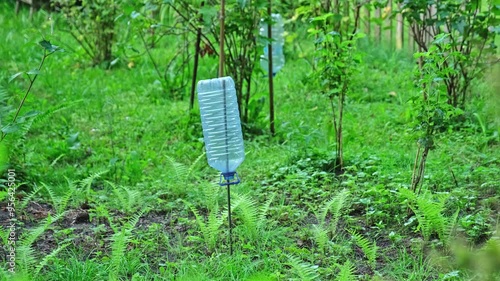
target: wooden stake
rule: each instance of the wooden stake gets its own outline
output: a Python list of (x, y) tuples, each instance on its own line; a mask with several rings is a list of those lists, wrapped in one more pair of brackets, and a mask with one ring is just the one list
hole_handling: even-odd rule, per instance
[[(201, 35), (202, 31), (200, 26), (197, 31), (197, 35), (195, 45), (195, 50), (194, 65), (192, 81), (191, 88), (189, 110), (193, 109), (194, 105), (195, 93), (195, 89), (197, 76), (198, 64), (200, 52)], [(201, 2), (201, 7), (203, 7), (205, 2)], [(200, 13), (200, 24), (202, 21), (202, 17)]]

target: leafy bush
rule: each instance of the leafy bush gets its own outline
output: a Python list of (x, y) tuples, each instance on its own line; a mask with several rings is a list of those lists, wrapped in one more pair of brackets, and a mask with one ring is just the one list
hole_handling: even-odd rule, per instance
[[(482, 76), (484, 70), (496, 62), (494, 57), (489, 57), (496, 52), (495, 37), (499, 32), (498, 26), (500, 22), (498, 15), (500, 11), (500, 7), (492, 1), (458, 1), (454, 0), (438, 1), (434, 0), (428, 1), (421, 0), (417, 1), (400, 1), (403, 16), (410, 23), (412, 31), (412, 37), (418, 45), (421, 52), (427, 52), (431, 50), (432, 46), (437, 47), (446, 59), (442, 61), (420, 61), (421, 68), (427, 63), (432, 63), (436, 69), (444, 74), (440, 82), (446, 87), (446, 101), (450, 105), (464, 109), (471, 91), (472, 81)], [(431, 44), (438, 39), (447, 43), (447, 48), (442, 48), (441, 44)], [(448, 36), (443, 37), (444, 33)]]
[(119, 0), (84, 0), (80, 1), (76, 0), (54, 0), (52, 4), (60, 10), (68, 26), (67, 30), (76, 41), (82, 48), (84, 52), (91, 60), (93, 66), (99, 65), (103, 63), (110, 63), (113, 58), (113, 47), (116, 40), (116, 34), (115, 27), (116, 19), (120, 12), (120, 5), (125, 1)]

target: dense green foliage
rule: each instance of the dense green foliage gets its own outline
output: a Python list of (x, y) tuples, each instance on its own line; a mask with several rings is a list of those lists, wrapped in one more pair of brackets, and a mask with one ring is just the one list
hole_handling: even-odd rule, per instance
[[(446, 94), (440, 82), (446, 69), (430, 64), (416, 70), (416, 58), (407, 52), (380, 48), (367, 37), (356, 39), (356, 52), (363, 53), (363, 59), (349, 75), (349, 94), (345, 96), (343, 121), (344, 171), (337, 173), (336, 142), (328, 99), (323, 85), (311, 81), (317, 46), (300, 19), (289, 20), (285, 27), (289, 34), (285, 45), (286, 65), (275, 77), (277, 137), (266, 135), (267, 79), (254, 74), (248, 104), (251, 125), (245, 127), (246, 160), (238, 170), (243, 183), (233, 187), (232, 210), (234, 221), (234, 255), (229, 255), (225, 190), (217, 185), (219, 175), (206, 164), (198, 109), (189, 110), (190, 56), (176, 55), (183, 46), (192, 53), (199, 16), (188, 20), (196, 28), (186, 33), (158, 26), (152, 33), (148, 11), (156, 11), (160, 22), (176, 24), (181, 20), (169, 4), (155, 8), (126, 6), (124, 17), (114, 21), (116, 32), (113, 63), (94, 67), (86, 51), (65, 28), (61, 14), (39, 11), (30, 22), (26, 9), (16, 16), (13, 1), (0, 3), (0, 37), (5, 39), (0, 48), (0, 128), (7, 128), (23, 98), (27, 96), (19, 116), (25, 116), (23, 128), (7, 132), (0, 145), (1, 185), (8, 185), (7, 170), (16, 171), (16, 275), (10, 275), (7, 257), (10, 229), (1, 227), (0, 280), (497, 280), (500, 275), (500, 237), (498, 230), (500, 207), (499, 67), (488, 69), (481, 80), (472, 80), (467, 108), (457, 111), (442, 99)], [(417, 141), (424, 139), (432, 128), (432, 153), (428, 153), (419, 191), (411, 189)], [(214, 78), (218, 66), (214, 56), (201, 56), (198, 79)], [(441, 51), (451, 47), (438, 39), (434, 46), (419, 55), (425, 60), (442, 63)], [(0, 209), (6, 210), (10, 195), (5, 187), (0, 190)], [(286, 1), (277, 9), (299, 6), (300, 1)], [(31, 72), (48, 53), (52, 52), (38, 71)], [(182, 42), (169, 40), (180, 34), (188, 39)], [(65, 50), (52, 53), (56, 45)], [(333, 62), (334, 54), (324, 54)], [(423, 90), (429, 98), (422, 100)], [(0, 219), (8, 219), (2, 211)]]

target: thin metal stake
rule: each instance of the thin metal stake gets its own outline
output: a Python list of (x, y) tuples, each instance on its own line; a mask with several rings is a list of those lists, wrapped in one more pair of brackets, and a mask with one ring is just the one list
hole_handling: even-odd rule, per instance
[(227, 190), (228, 208), (228, 213), (229, 231), (229, 241), (230, 251), (230, 255), (233, 255), (232, 236), (232, 226), (231, 211), (230, 192), (230, 180), (227, 180)]

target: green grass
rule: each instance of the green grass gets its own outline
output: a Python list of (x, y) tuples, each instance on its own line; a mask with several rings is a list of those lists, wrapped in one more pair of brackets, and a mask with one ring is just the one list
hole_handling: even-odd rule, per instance
[[(436, 204), (436, 198), (447, 197), (441, 213), (417, 218), (410, 212), (412, 201), (401, 191), (410, 185), (416, 145), (411, 123), (415, 116), (409, 99), (418, 93), (412, 84), (414, 63), (408, 54), (376, 47), (365, 41), (360, 48), (366, 53), (347, 99), (344, 128), (346, 171), (342, 176), (333, 174), (335, 143), (327, 98), (320, 95), (317, 87), (306, 82), (312, 66), (304, 59), (289, 55), (285, 67), (275, 78), (277, 137), (267, 135), (267, 79), (254, 76), (254, 103), (265, 97), (265, 105), (252, 125), (266, 133), (245, 135), (246, 159), (238, 170), (243, 183), (233, 187), (234, 256), (228, 255), (225, 189), (217, 187), (218, 173), (206, 165), (198, 110), (189, 111), (188, 87), (175, 100), (159, 86), (150, 60), (146, 56), (130, 59), (123, 58), (109, 70), (89, 67), (82, 51), (58, 23), (52, 36), (47, 12), (37, 12), (31, 22), (25, 9), (16, 17), (12, 2), (0, 3), (0, 38), (5, 38), (0, 50), (0, 90), (5, 89), (10, 107), (17, 107), (28, 84), (27, 79), (20, 77), (9, 83), (9, 77), (15, 73), (37, 67), (42, 54), (37, 44), (43, 36), (65, 49), (49, 57), (28, 98), (22, 113), (32, 110), (52, 113), (44, 118), (36, 118), (27, 135), (16, 145), (14, 135), (8, 136), (9, 167), (19, 175), (18, 197), (27, 204), (17, 209), (21, 241), (33, 240), (17, 252), (30, 258), (29, 262), (18, 260), (18, 274), (9, 280), (387, 280), (494, 280), (498, 275), (498, 216), (500, 209), (498, 111), (491, 106), (498, 92), (490, 78), (480, 82), (464, 122), (439, 138), (437, 148), (430, 152), (424, 183), (423, 207)], [(458, 214), (450, 242), (441, 240), (437, 230), (422, 232), (423, 225), (434, 225), (442, 218), (452, 218), (458, 209)], [(202, 58), (198, 79), (212, 78), (217, 62), (212, 58)], [(172, 55), (168, 42), (162, 41), (153, 54), (157, 59)], [(312, 51), (311, 39), (299, 32), (298, 41), (308, 58)], [(491, 270), (466, 261), (475, 257), (491, 262)], [(57, 222), (40, 222), (48, 213), (63, 215)], [(7, 265), (2, 254), (0, 280), (7, 280)], [(458, 253), (452, 241), (465, 241), (466, 247)], [(341, 204), (331, 199), (340, 194), (349, 194)], [(0, 232), (6, 252), (7, 228)], [(41, 231), (40, 236), (32, 236), (34, 230)]]

